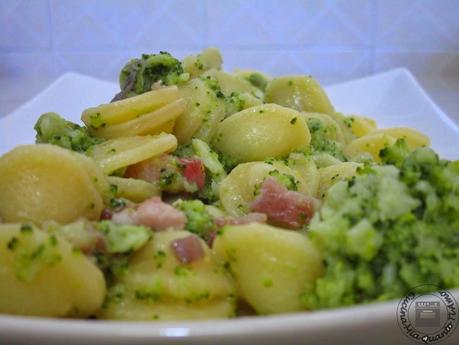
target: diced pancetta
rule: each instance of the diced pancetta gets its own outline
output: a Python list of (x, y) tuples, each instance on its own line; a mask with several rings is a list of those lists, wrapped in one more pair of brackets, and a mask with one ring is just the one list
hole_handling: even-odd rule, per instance
[(250, 209), (255, 212), (260, 212), (266, 214), (270, 223), (280, 226), (292, 229), (297, 229), (308, 223), (314, 214), (315, 203), (315, 199), (295, 191), (290, 191), (279, 183), (275, 178), (269, 177), (263, 182), (260, 194), (252, 203)]

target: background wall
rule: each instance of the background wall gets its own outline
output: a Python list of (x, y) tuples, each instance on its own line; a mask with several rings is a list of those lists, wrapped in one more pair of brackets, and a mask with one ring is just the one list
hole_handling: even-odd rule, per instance
[(0, 0), (0, 116), (5, 115), (66, 71), (75, 71), (107, 79), (116, 79), (120, 69), (127, 60), (144, 52), (168, 51), (180, 57), (208, 46), (218, 46), (224, 54), (225, 68), (230, 70), (236, 67), (260, 69), (275, 75), (285, 73), (310, 73), (325, 84), (337, 82), (404, 65), (412, 70), (424, 86), (447, 113), (459, 113), (459, 0), (345, 0), (341, 1), (259, 0), (236, 1), (184, 0)]

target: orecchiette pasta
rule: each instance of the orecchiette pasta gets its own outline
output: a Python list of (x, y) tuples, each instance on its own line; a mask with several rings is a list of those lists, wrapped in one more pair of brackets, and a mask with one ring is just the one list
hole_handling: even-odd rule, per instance
[(186, 57), (183, 61), (183, 68), (185, 72), (189, 73), (192, 78), (198, 77), (206, 71), (212, 69), (220, 70), (223, 60), (219, 50), (215, 48), (207, 48), (201, 53), (197, 55), (190, 55)]
[(323, 268), (320, 254), (308, 239), (299, 233), (291, 232), (261, 224), (249, 224), (249, 225), (225, 227), (223, 231), (217, 238), (214, 245), (215, 251), (227, 264), (239, 287), (242, 298), (248, 302), (258, 313), (263, 314), (283, 313), (302, 310), (300, 296), (306, 284), (311, 283), (322, 274)]
[(220, 123), (214, 141), (217, 148), (224, 154), (229, 156), (239, 162), (244, 162), (261, 160), (271, 157), (280, 157), (286, 155), (295, 150), (303, 149), (307, 148), (310, 140), (310, 134), (306, 122), (297, 111), (273, 104), (268, 104), (250, 108), (242, 111), (231, 116)]
[[(100, 174), (94, 174), (97, 168), (93, 162), (89, 162), (79, 154), (48, 144), (22, 146), (18, 147), (0, 158), (0, 218), (7, 222), (15, 222), (30, 221), (39, 225), (47, 220), (53, 220), (63, 223), (70, 222), (79, 217), (85, 217), (89, 219), (98, 219), (103, 206), (103, 202), (100, 189), (102, 183)], [(86, 168), (93, 163), (91, 169)]]
[(335, 183), (341, 180), (349, 178), (357, 174), (357, 168), (362, 165), (358, 163), (354, 162), (343, 162), (319, 169), (320, 181), (319, 183), (318, 194), (319, 197), (323, 197), (326, 191)]
[(353, 115), (348, 118), (350, 122), (349, 123), (351, 129), (353, 134), (357, 137), (361, 137), (375, 131), (377, 126), (375, 121), (374, 120), (367, 117)]
[(101, 310), (100, 317), (114, 319), (147, 320), (157, 319), (162, 320), (215, 318), (233, 316), (235, 311), (235, 292), (232, 281), (205, 243), (201, 239), (199, 242), (205, 254), (201, 260), (190, 264), (184, 264), (179, 261), (171, 246), (172, 241), (195, 235), (185, 231), (167, 231), (157, 233), (149, 243), (133, 255), (129, 263), (129, 270), (123, 278), (114, 285), (112, 292), (118, 289), (123, 291), (121, 300), (110, 300), (110, 292), (106, 307)]
[[(128, 62), (120, 72), (120, 89), (111, 102), (84, 110), (81, 124), (73, 123), (54, 113), (43, 113), (35, 125), (37, 145), (19, 146), (0, 158), (0, 313), (57, 317), (86, 317), (114, 320), (190, 320), (222, 318), (258, 314), (264, 315), (342, 306), (400, 297), (400, 293), (425, 276), (443, 288), (459, 286), (454, 274), (435, 273), (434, 267), (457, 267), (459, 255), (454, 254), (459, 196), (455, 189), (459, 164), (440, 159), (429, 147), (429, 138), (413, 129), (400, 127), (379, 129), (373, 119), (336, 112), (323, 88), (310, 75), (271, 77), (257, 71), (223, 72), (221, 52), (211, 48), (180, 61), (167, 52), (145, 54)], [(432, 243), (446, 249), (444, 258), (423, 247)], [(447, 233), (436, 231), (438, 223)]]
[(183, 99), (179, 99), (149, 113), (145, 113), (134, 119), (118, 124), (106, 126), (97, 130), (97, 136), (108, 139), (112, 139), (120, 137), (127, 137), (139, 135), (158, 134), (162, 132), (171, 132), (176, 119), (185, 111), (186, 103)]
[(331, 140), (334, 140), (341, 143), (345, 143), (345, 138), (341, 128), (339, 124), (330, 116), (326, 114), (306, 112), (302, 114), (307, 123), (311, 120), (319, 121), (325, 128), (326, 133), (326, 137)]
[(300, 172), (289, 167), (280, 162), (274, 162), (270, 164), (262, 162), (252, 162), (240, 164), (221, 182), (219, 193), (221, 203), (225, 211), (229, 214), (235, 216), (242, 215), (248, 212), (250, 203), (254, 200), (257, 195), (264, 180), (269, 176), (278, 177), (284, 177), (292, 182), (292, 186), (301, 193), (308, 195), (313, 195), (315, 184), (317, 182), (305, 182)]
[(244, 106), (244, 108), (257, 105), (262, 104), (260, 99), (263, 97), (263, 93), (258, 89), (251, 84), (246, 80), (235, 75), (230, 74), (222, 71), (216, 70), (210, 70), (203, 75), (216, 79), (223, 93), (228, 96), (235, 93), (247, 95), (247, 106)]
[(173, 151), (177, 146), (177, 140), (173, 135), (163, 133), (156, 136), (135, 136), (108, 140), (100, 144), (94, 146), (89, 153), (89, 154), (100, 166), (106, 174), (110, 174), (117, 170), (159, 155), (165, 153)]
[(151, 197), (160, 195), (161, 191), (157, 185), (142, 180), (130, 178), (126, 178), (113, 176), (109, 176), (107, 179), (110, 184), (116, 187), (116, 191), (115, 195), (135, 202), (141, 202)]
[(96, 313), (101, 306), (105, 296), (105, 281), (102, 273), (82, 252), (77, 252), (64, 239), (50, 235), (27, 224), (0, 224), (0, 298), (0, 313), (36, 316), (61, 317), (87, 317)]
[(329, 114), (335, 112), (326, 94), (320, 85), (310, 76), (285, 76), (272, 79), (267, 87), (265, 97), (265, 102), (278, 104), (301, 111), (322, 113)]
[(404, 139), (406, 143), (410, 149), (414, 149), (418, 147), (426, 146), (430, 145), (430, 140), (427, 136), (412, 128), (395, 127), (391, 128), (379, 129), (371, 132), (369, 135), (377, 135), (381, 134), (390, 136), (397, 139)]
[[(210, 141), (215, 131), (217, 125), (223, 118), (225, 114), (225, 107), (222, 100), (218, 98), (204, 81), (200, 79), (192, 79), (180, 89), (180, 96), (186, 100), (187, 104), (184, 112), (177, 120), (173, 132), (180, 143), (188, 143), (193, 137), (197, 137), (205, 141)], [(197, 133), (200, 129), (202, 133)]]
[(85, 110), (82, 115), (83, 122), (97, 135), (98, 133), (97, 129), (119, 124), (132, 120), (144, 114), (153, 112), (153, 111), (177, 100), (178, 96), (178, 88), (175, 86), (171, 86), (162, 89), (150, 91), (143, 94), (122, 100), (92, 108)]
[(384, 148), (394, 144), (396, 140), (393, 136), (382, 133), (371, 133), (368, 135), (366, 135), (352, 141), (344, 148), (344, 152), (349, 159), (356, 159), (359, 155), (364, 154), (369, 154), (374, 160), (378, 162), (380, 161), (379, 152)]

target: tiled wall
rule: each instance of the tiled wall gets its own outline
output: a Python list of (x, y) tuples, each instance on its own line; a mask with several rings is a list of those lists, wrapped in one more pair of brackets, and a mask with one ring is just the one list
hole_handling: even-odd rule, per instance
[(65, 71), (74, 71), (109, 79), (116, 79), (119, 70), (126, 60), (143, 52), (167, 50), (181, 57), (210, 45), (220, 47), (224, 55), (226, 68), (231, 70), (236, 67), (257, 68), (273, 74), (304, 72), (315, 76), (323, 83), (336, 82), (399, 66), (405, 66), (413, 70), (421, 79), (428, 75), (459, 79), (459, 0), (344, 0), (340, 1), (274, 0), (91, 0), (0, 0), (0, 101), (14, 99), (23, 89), (38, 90)]

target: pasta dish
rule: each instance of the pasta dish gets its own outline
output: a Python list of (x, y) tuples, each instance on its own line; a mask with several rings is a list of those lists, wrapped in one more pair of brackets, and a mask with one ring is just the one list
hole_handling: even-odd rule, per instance
[(379, 128), (373, 119), (357, 114), (343, 114), (336, 110), (321, 86), (311, 75), (270, 76), (255, 70), (222, 71), (222, 56), (216, 48), (210, 48), (180, 61), (168, 53), (145, 54), (128, 62), (119, 73), (120, 90), (110, 101), (81, 111), (82, 124), (74, 124), (55, 112), (44, 113), (36, 119), (36, 144), (18, 146), (0, 158), (0, 313), (31, 316), (110, 319), (115, 320), (166, 320), (209, 319), (302, 312), (396, 299), (412, 288), (429, 283), (444, 289), (459, 287), (459, 161), (443, 160), (430, 146), (429, 138), (412, 127)]

